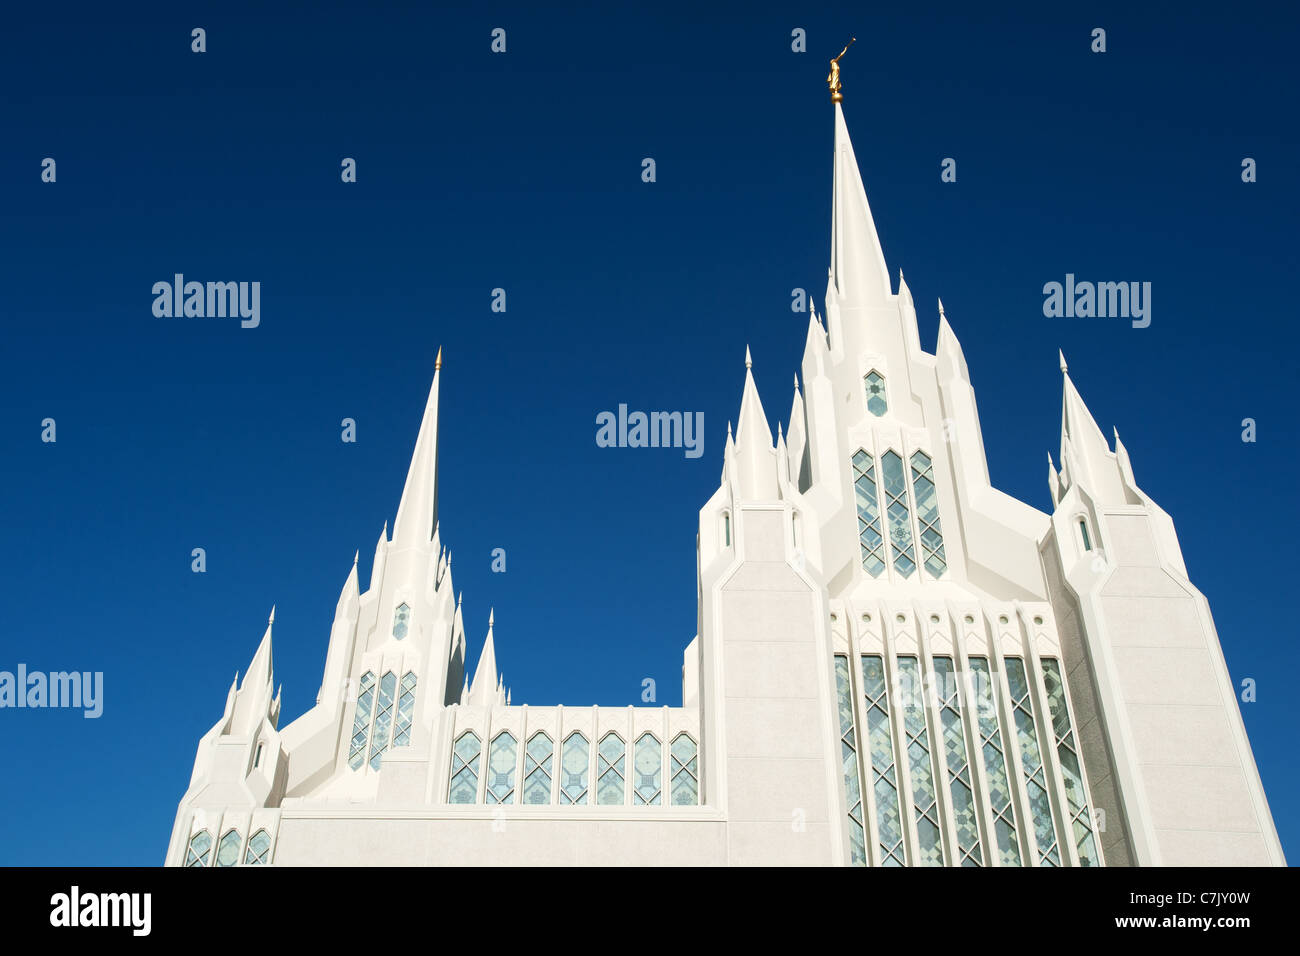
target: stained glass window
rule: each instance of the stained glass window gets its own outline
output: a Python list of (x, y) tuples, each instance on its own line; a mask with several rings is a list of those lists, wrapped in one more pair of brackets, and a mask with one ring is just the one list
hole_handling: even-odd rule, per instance
[(584, 805), (588, 803), (588, 781), (590, 757), (588, 739), (582, 734), (576, 731), (564, 741), (561, 758), (561, 785), (559, 793), (559, 803), (566, 805)]
[(906, 738), (905, 747), (907, 754), (919, 854), (917, 864), (923, 866), (942, 866), (944, 862), (942, 835), (939, 820), (935, 766), (930, 746), (921, 669), (917, 657), (902, 656), (897, 659), (899, 671), (899, 698)]
[(973, 685), (984, 767), (989, 788), (989, 802), (993, 817), (999, 865), (1022, 866), (1019, 850), (1012, 797), (997, 709), (995, 688), (987, 659), (982, 657), (971, 657), (969, 663)]
[(417, 678), (413, 672), (409, 672), (404, 675), (401, 683), (397, 709), (397, 718), (393, 741), (393, 747), (404, 747), (410, 744), (414, 713)]
[(481, 755), (481, 740), (474, 732), (468, 731), (459, 737), (453, 749), (448, 802), (452, 804), (474, 804), (477, 798), (479, 766)]
[(940, 577), (947, 568), (932, 461), (924, 452), (917, 451), (911, 458), (912, 482), (916, 505), (916, 513), (920, 528), (920, 541), (925, 569), (935, 577)]
[(1099, 861), (1088, 798), (1066, 698), (1059, 662), (1052, 658), (1042, 658), (1042, 668), (1049, 709), (1071, 817), (1071, 824), (1080, 866), (1098, 866)]
[(491, 804), (511, 804), (515, 802), (515, 783), (517, 748), (516, 738), (508, 732), (503, 732), (493, 739), (488, 759), (486, 793), (486, 803)]
[(552, 766), (554, 755), (554, 741), (545, 732), (537, 732), (529, 741), (525, 750), (525, 761), (523, 791), (523, 803), (527, 805), (545, 805), (550, 803), (552, 783)]
[(379, 683), (378, 707), (372, 733), (369, 762), (372, 769), (377, 770), (381, 767), (383, 754), (387, 751), (390, 743), (390, 734), (392, 725), (394, 700), (396, 689), (396, 675), (391, 671), (385, 673)]
[(884, 377), (875, 370), (871, 370), (864, 378), (864, 386), (868, 411), (878, 418), (886, 413), (888, 408)]
[(837, 709), (841, 739), (841, 761), (848, 815), (848, 826), (850, 850), (850, 860), (853, 865), (866, 865), (865, 833), (862, 794), (861, 794), (851, 685), (848, 657), (836, 654), (834, 662), (837, 697)]
[(881, 866), (906, 866), (902, 821), (894, 763), (894, 754), (889, 709), (888, 690), (883, 661), (880, 655), (865, 655), (861, 658), (867, 734), (876, 808), (876, 816)]
[(625, 743), (616, 733), (609, 733), (601, 741), (598, 749), (597, 780), (597, 804), (602, 805), (620, 805), (624, 803), (625, 761)]
[(863, 567), (872, 577), (878, 577), (885, 568), (884, 555), (884, 542), (881, 530), (881, 518), (874, 460), (866, 451), (859, 449), (852, 458), (860, 548)]
[(410, 616), (410, 609), (408, 605), (404, 603), (395, 608), (392, 632), (394, 638), (399, 641), (405, 638), (408, 632)]
[(934, 677), (939, 706), (939, 717), (947, 770), (948, 787), (954, 815), (954, 820), (962, 866), (981, 866), (983, 862), (979, 836), (976, 806), (962, 718), (960, 692), (952, 657), (933, 657)]
[(1038, 848), (1040, 866), (1060, 866), (1061, 862), (1045, 770), (1035, 727), (1032, 696), (1029, 682), (1022, 659), (1007, 656), (1004, 660), (1010, 700), (1020, 748), (1023, 774)]
[(209, 833), (205, 830), (192, 836), (187, 851), (185, 867), (203, 867), (207, 866), (212, 843), (212, 839)]
[(245, 865), (264, 865), (269, 863), (269, 857), (271, 846), (271, 840), (268, 833), (265, 829), (260, 829), (250, 838), (247, 848), (244, 861)]
[(689, 735), (682, 733), (675, 738), (670, 748), (671, 768), (671, 805), (697, 805), (699, 801), (699, 783), (698, 750), (696, 743)]
[(634, 746), (633, 765), (635, 776), (635, 785), (633, 791), (633, 805), (662, 805), (663, 756), (661, 743), (654, 735), (647, 733), (638, 738)]
[(898, 573), (906, 579), (916, 570), (916, 561), (905, 472), (901, 457), (891, 450), (881, 456), (881, 468), (884, 488), (893, 566)]
[(375, 692), (375, 675), (371, 672), (366, 672), (362, 677), (360, 683), (360, 692), (357, 699), (353, 729), (349, 752), (349, 765), (354, 771), (359, 769), (364, 765)]
[(219, 842), (215, 859), (215, 867), (226, 867), (235, 866), (239, 860), (239, 854), (242, 844), (242, 839), (238, 831), (232, 829), (225, 834)]

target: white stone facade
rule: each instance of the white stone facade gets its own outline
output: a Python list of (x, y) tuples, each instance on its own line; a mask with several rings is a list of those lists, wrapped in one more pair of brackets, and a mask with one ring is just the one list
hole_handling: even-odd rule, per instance
[(434, 379), (393, 530), (380, 535), (368, 588), (361, 592), (355, 563), (339, 599), (317, 705), (280, 731), (269, 627), (243, 680), (232, 685), (221, 720), (201, 739), (190, 786), (179, 804), (167, 865), (517, 864), (1014, 865), (1284, 865), (1284, 861), (1206, 600), (1187, 579), (1172, 521), (1137, 485), (1123, 444), (1108, 445), (1065, 371), (1060, 467), (1048, 468), (1055, 511), (1048, 516), (991, 487), (966, 360), (942, 309), (936, 354), (921, 349), (913, 300), (901, 276), (893, 292), (841, 109), (836, 103), (832, 259), (823, 318), (813, 313), (789, 419), (774, 439), (748, 369), (737, 427), (727, 438), (720, 487), (699, 512), (699, 629), (684, 651), (682, 708), (513, 707), (498, 671), (491, 627), (471, 683), (466, 676), (464, 624), (437, 522), (439, 370)]

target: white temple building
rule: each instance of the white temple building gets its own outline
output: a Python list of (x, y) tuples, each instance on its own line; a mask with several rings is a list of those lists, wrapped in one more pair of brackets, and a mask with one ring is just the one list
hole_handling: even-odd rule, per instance
[(720, 486), (699, 512), (697, 632), (684, 647), (682, 707), (512, 706), (495, 657), (492, 617), (473, 675), (467, 674), (465, 626), (437, 519), (439, 358), (392, 532), (381, 534), (364, 591), (355, 565), (341, 588), (316, 705), (283, 729), (273, 675), (271, 626), (198, 751), (167, 850), (166, 865), (945, 865), (958, 866), (1285, 865), (1208, 603), (1188, 579), (1172, 520), (1137, 484), (1127, 450), (1103, 437), (1065, 368), (1059, 466), (1049, 463), (1050, 515), (991, 487), (970, 372), (942, 305), (935, 354), (922, 349), (913, 300), (902, 276), (893, 290), (839, 101), (835, 103), (831, 265), (822, 318), (813, 312), (788, 420), (773, 436), (747, 361), (737, 428), (726, 440)]

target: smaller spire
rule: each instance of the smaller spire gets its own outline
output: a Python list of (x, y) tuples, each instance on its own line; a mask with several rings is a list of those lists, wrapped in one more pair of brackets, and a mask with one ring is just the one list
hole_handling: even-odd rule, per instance
[(728, 420), (727, 427), (727, 431), (728, 439), (731, 440), (732, 438), (732, 424), (730, 420)]
[(945, 317), (945, 313), (943, 303), (940, 297), (938, 300), (938, 308), (939, 314), (941, 318)]
[(1068, 373), (1068, 366), (1062, 350), (1058, 350), (1060, 371), (1063, 373)]
[(462, 604), (463, 600), (463, 589), (458, 596), (457, 603), (457, 607), (460, 608)]
[(489, 628), (491, 629), (494, 625), (494, 608), (491, 608), (489, 616)]
[(794, 388), (797, 393), (800, 387), (798, 375), (797, 371), (794, 375)]
[(439, 347), (435, 361), (435, 371), (440, 370), (442, 363), (442, 349), (440, 345)]
[(273, 604), (272, 608), (269, 615), (268, 624), (273, 624), (275, 619), (275, 605)]
[(359, 548), (354, 555), (354, 568), (358, 564), (359, 560)]
[(752, 359), (749, 346), (747, 344), (746, 348), (745, 363), (747, 369), (752, 368)]

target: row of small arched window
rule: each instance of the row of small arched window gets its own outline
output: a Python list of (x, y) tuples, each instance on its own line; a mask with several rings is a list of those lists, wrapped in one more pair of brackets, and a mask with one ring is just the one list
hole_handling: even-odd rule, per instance
[(372, 770), (380, 770), (383, 754), (391, 747), (401, 747), (410, 745), (414, 714), (417, 679), (413, 672), (407, 672), (401, 681), (399, 690), (395, 673), (389, 670), (376, 682), (375, 673), (368, 671), (361, 677), (348, 756), (349, 767), (358, 771), (368, 762)]
[(240, 861), (240, 850), (244, 850), (243, 865), (264, 865), (270, 863), (271, 837), (265, 829), (256, 830), (245, 848), (241, 835), (237, 829), (230, 829), (222, 836), (217, 846), (214, 857), (212, 853), (212, 838), (208, 830), (202, 830), (192, 836), (188, 846), (185, 863), (185, 867), (203, 867), (211, 865), (219, 867), (236, 866)]
[[(596, 751), (594, 801), (591, 794), (591, 744), (585, 734), (575, 731), (565, 738), (558, 752), (552, 736), (540, 731), (530, 737), (523, 751), (522, 786), (516, 786), (519, 769), (518, 740), (506, 730), (492, 739), (482, 774), (483, 752), (482, 740), (474, 731), (467, 731), (458, 736), (452, 751), (448, 795), (450, 804), (486, 804), (565, 805), (626, 805), (630, 793), (632, 806), (663, 806), (664, 756), (662, 742), (652, 733), (642, 734), (633, 744), (629, 768), (628, 747), (621, 735), (611, 732), (602, 737)], [(669, 803), (674, 806), (699, 805), (699, 768), (698, 745), (691, 736), (683, 732), (674, 738), (668, 753)]]

